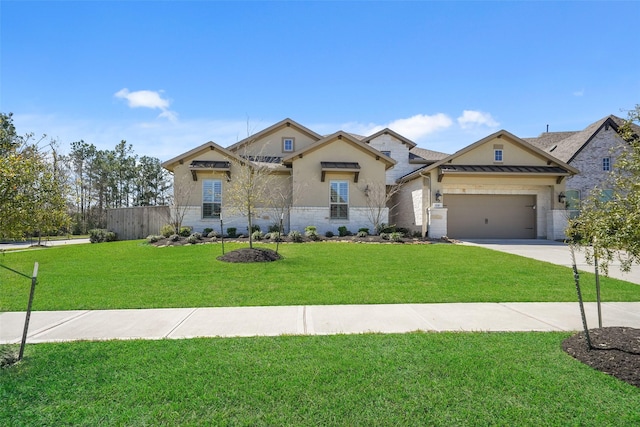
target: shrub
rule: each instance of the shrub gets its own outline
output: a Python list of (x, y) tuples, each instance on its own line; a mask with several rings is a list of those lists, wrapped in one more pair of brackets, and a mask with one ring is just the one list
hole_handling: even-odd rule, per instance
[(338, 232), (340, 237), (349, 236), (353, 234), (348, 230), (346, 226), (341, 226), (339, 227), (338, 228)]
[(259, 230), (257, 230), (253, 232), (251, 236), (253, 240), (254, 240), (258, 241), (263, 239), (263, 233)]
[(197, 240), (202, 240), (203, 238), (203, 237), (202, 233), (196, 232), (195, 231), (192, 235), (196, 237)]
[(89, 231), (90, 242), (93, 243), (111, 242), (116, 240), (116, 235), (114, 232), (104, 229), (93, 229)]
[(162, 236), (167, 238), (171, 236), (175, 231), (174, 227), (168, 224), (164, 225), (163, 225), (160, 230), (160, 233)]
[(397, 231), (390, 234), (390, 239), (395, 242), (402, 242), (402, 239), (404, 235), (403, 233)]
[(295, 230), (292, 230), (288, 235), (289, 238), (294, 242), (299, 243), (303, 241), (302, 235), (299, 231)]
[(270, 238), (274, 241), (277, 242), (282, 242), (283, 240), (281, 235), (282, 234), (276, 231), (277, 232), (273, 232), (269, 233)]
[(268, 227), (268, 231), (271, 233), (272, 232), (280, 232), (280, 224), (278, 223), (274, 223), (276, 224), (273, 224)]
[(169, 239), (170, 241), (175, 242), (179, 241), (181, 236), (178, 234), (174, 234), (169, 237)]
[(195, 233), (187, 237), (187, 242), (193, 244), (197, 243), (199, 240), (196, 235)]
[(325, 237), (329, 238), (334, 237), (334, 233), (332, 231), (328, 231), (325, 233)]
[(315, 241), (319, 240), (319, 236), (317, 232), (317, 227), (313, 226), (307, 226), (305, 229), (305, 236), (314, 241)]
[(251, 233), (258, 231), (261, 231), (261, 229), (259, 225), (253, 224), (251, 228)]
[(157, 242), (165, 236), (157, 235), (150, 235), (146, 237), (147, 242), (150, 243), (155, 243)]
[(181, 229), (180, 230), (178, 234), (183, 237), (189, 237), (192, 233), (192, 227), (187, 226), (183, 226), (179, 228)]
[(207, 235), (208, 238), (218, 238), (220, 235), (217, 231), (211, 230)]
[(233, 227), (229, 227), (228, 229), (227, 227), (227, 236), (231, 238), (233, 238), (237, 237), (237, 228)]
[(369, 232), (369, 228), (366, 228), (362, 227), (364, 228), (359, 228), (358, 233), (363, 232), (365, 232), (368, 236)]
[(390, 236), (389, 237), (389, 233), (383, 232), (382, 231), (379, 235), (381, 239), (385, 240), (389, 240)]
[(207, 236), (214, 230), (211, 228), (204, 228), (203, 233), (203, 235)]
[(422, 233), (418, 231), (413, 231), (412, 234), (411, 234), (413, 238), (420, 238), (422, 237)]
[(366, 237), (368, 236), (368, 232), (364, 231), (358, 231), (356, 235), (357, 237), (362, 238)]

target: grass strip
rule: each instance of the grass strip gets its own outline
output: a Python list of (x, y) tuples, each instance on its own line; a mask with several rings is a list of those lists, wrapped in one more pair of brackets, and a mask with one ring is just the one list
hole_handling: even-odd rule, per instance
[(361, 426), (392, 425), (639, 425), (640, 390), (592, 369), (566, 355), (559, 346), (567, 333), (415, 333), (402, 335), (289, 336), (257, 338), (88, 342), (30, 345), (24, 362), (0, 371), (0, 425), (340, 425)]

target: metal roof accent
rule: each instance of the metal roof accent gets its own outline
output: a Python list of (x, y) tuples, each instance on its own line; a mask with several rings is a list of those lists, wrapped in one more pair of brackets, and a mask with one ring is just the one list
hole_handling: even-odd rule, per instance
[(195, 160), (190, 163), (189, 168), (191, 171), (193, 181), (198, 181), (197, 174), (197, 170), (216, 170), (223, 171), (227, 174), (227, 179), (230, 180), (230, 162), (226, 161)]
[(325, 176), (326, 172), (354, 172), (354, 182), (357, 183), (358, 182), (359, 174), (361, 168), (358, 162), (321, 162), (321, 182), (325, 182)]
[(553, 166), (522, 166), (500, 165), (459, 165), (447, 164), (440, 167), (441, 173), (513, 173), (536, 174), (568, 175), (569, 174), (567, 170), (561, 167)]

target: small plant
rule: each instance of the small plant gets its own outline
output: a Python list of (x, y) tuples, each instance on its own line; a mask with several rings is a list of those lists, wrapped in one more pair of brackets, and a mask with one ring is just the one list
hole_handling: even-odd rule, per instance
[(251, 233), (258, 231), (262, 230), (261, 229), (259, 225), (253, 224), (255, 225), (252, 225), (251, 229)]
[(282, 242), (283, 240), (280, 232), (274, 231), (276, 232), (273, 232), (269, 233), (270, 239), (271, 239), (276, 242)]
[(146, 237), (146, 239), (148, 243), (155, 243), (162, 239), (165, 236), (159, 235), (150, 235)]
[(90, 243), (95, 243), (110, 242), (116, 240), (116, 233), (105, 229), (92, 229), (89, 232)]
[(392, 232), (390, 235), (390, 239), (395, 242), (402, 242), (402, 239), (404, 235), (403, 233), (399, 232), (395, 231), (397, 232)]
[(192, 233), (192, 227), (187, 226), (183, 226), (179, 228), (181, 229), (180, 230), (178, 234), (183, 237), (189, 237)]
[(389, 233), (383, 232), (382, 231), (379, 235), (381, 239), (385, 240), (389, 240), (390, 238)]
[(264, 236), (262, 232), (259, 230), (257, 230), (253, 232), (251, 236), (253, 240), (258, 241), (263, 240)]
[(367, 235), (369, 234), (365, 231), (358, 231), (356, 235), (357, 237), (362, 238), (369, 236)]
[(210, 231), (207, 235), (208, 238), (216, 238), (220, 237), (220, 235), (217, 231), (213, 230), (214, 231)]
[(339, 227), (338, 228), (338, 232), (340, 237), (343, 237), (352, 235), (352, 233), (348, 230), (346, 226), (341, 226)]
[(203, 232), (202, 234), (206, 236), (207, 236), (214, 230), (211, 228), (204, 228)]
[(169, 237), (169, 239), (170, 241), (175, 242), (179, 241), (181, 236), (178, 234), (174, 234)]
[(187, 237), (187, 242), (191, 244), (194, 244), (198, 242), (200, 240), (197, 237), (195, 233)]
[(227, 235), (229, 238), (233, 238), (237, 237), (237, 228), (233, 227), (228, 227), (226, 231), (227, 231)]
[(292, 230), (288, 235), (289, 238), (294, 242), (299, 243), (303, 241), (303, 239), (302, 235), (299, 231), (295, 230)]
[(276, 223), (269, 226), (268, 230), (270, 233), (275, 232), (280, 232), (280, 227), (279, 223)]
[(365, 232), (368, 236), (369, 232), (369, 228), (366, 228), (362, 227), (364, 228), (359, 228), (358, 233), (363, 232)]
[(160, 230), (160, 234), (164, 237), (168, 238), (169, 237), (173, 234), (175, 233), (175, 231), (174, 227), (168, 224), (164, 225), (163, 225)]
[(332, 231), (328, 231), (326, 232), (325, 233), (325, 237), (329, 238), (334, 237), (334, 233)]
[(317, 227), (315, 226), (307, 226), (305, 229), (305, 236), (309, 238), (311, 240), (315, 241), (319, 240), (319, 236), (317, 232)]

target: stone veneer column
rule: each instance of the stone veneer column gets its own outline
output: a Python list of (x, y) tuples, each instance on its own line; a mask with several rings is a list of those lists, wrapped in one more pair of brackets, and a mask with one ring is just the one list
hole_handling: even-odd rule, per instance
[(428, 222), (428, 238), (438, 239), (447, 235), (447, 216), (448, 208), (431, 207), (427, 209), (429, 213)]

